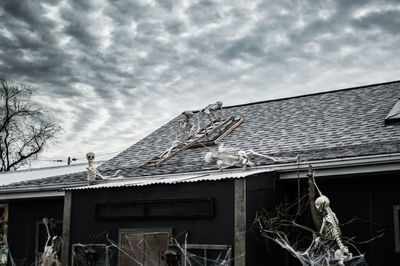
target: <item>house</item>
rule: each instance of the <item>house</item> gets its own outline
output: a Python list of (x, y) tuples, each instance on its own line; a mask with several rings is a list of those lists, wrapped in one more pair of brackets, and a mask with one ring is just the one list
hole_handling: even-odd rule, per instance
[[(35, 225), (44, 217), (52, 217), (62, 221), (64, 243), (62, 253), (63, 265), (80, 265), (78, 261), (101, 258), (96, 248), (105, 250), (111, 265), (165, 265), (173, 245), (194, 256), (190, 259), (203, 261), (201, 265), (208, 265), (220, 255), (234, 265), (260, 265), (268, 262), (272, 265), (300, 265), (291, 255), (274, 243), (261, 238), (254, 220), (259, 209), (273, 210), (279, 203), (296, 200), (298, 185), (306, 188), (309, 165), (313, 167), (319, 188), (331, 201), (330, 206), (342, 223), (358, 216), (359, 221), (341, 226), (342, 234), (360, 242), (356, 247), (364, 254), (369, 265), (396, 265), (400, 264), (400, 226), (399, 221), (400, 195), (398, 191), (400, 184), (400, 81), (385, 83), (226, 107), (205, 114), (199, 121), (200, 125), (214, 124), (186, 146), (175, 142), (193, 118), (191, 113), (183, 113), (96, 169), (103, 175), (111, 176), (120, 169), (124, 179), (97, 180), (88, 186), (86, 172), (48, 178), (3, 186), (0, 191), (0, 198), (4, 204), (8, 204), (8, 235), (10, 250), (14, 258), (24, 258), (27, 264), (34, 262), (35, 251), (31, 240)], [(222, 144), (229, 152), (229, 147), (262, 155), (242, 162), (243, 167), (223, 167), (226, 162), (206, 164), (204, 158), (209, 151), (218, 157), (218, 148)], [(92, 247), (79, 254), (78, 247)], [(27, 224), (31, 225), (30, 229), (22, 230)], [(219, 111), (221, 120), (215, 119)]]
[[(1, 235), (5, 234), (9, 236), (8, 241), (11, 248), (11, 253), (17, 265), (30, 265), (35, 262), (43, 250), (44, 244), (46, 240), (46, 232), (43, 225), (42, 219), (45, 217), (53, 218), (57, 223), (56, 231), (62, 232), (62, 227), (64, 199), (65, 192), (60, 189), (72, 186), (80, 186), (87, 183), (85, 174), (83, 174), (87, 167), (87, 163), (73, 163), (69, 165), (43, 167), (0, 173), (0, 192), (0, 210), (2, 221), (0, 232)], [(97, 161), (96, 166), (100, 165), (103, 161)], [(79, 180), (79, 173), (81, 173), (81, 183)], [(78, 176), (74, 175), (78, 172)]]

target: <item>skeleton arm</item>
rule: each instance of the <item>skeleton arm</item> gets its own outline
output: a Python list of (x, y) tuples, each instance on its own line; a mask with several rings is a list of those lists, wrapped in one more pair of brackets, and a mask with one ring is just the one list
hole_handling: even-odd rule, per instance
[(321, 228), (320, 227), (319, 234), (322, 235), (323, 234), (326, 224), (326, 220), (324, 216), (323, 218)]
[(51, 240), (51, 236), (50, 231), (48, 226), (49, 222), (47, 218), (43, 218), (43, 222), (45, 226), (47, 234), (48, 235), (47, 240), (45, 246), (48, 246), (49, 241)]

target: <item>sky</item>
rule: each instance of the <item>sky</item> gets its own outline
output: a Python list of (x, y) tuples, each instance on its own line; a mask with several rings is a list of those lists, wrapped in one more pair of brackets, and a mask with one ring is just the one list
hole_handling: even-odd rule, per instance
[(2, 0), (0, 4), (0, 73), (13, 81), (29, 85), (37, 90), (34, 100), (47, 108), (64, 131), (49, 145), (41, 156), (41, 165), (54, 159), (64, 159), (69, 156), (84, 160), (85, 152), (92, 151), (99, 155), (112, 156), (133, 144), (184, 111), (200, 109), (219, 100), (226, 106), (396, 80), (400, 80), (400, 1), (366, 1), (354, 0), (320, 1), (224, 0), (218, 1), (158, 0), (61, 0)]

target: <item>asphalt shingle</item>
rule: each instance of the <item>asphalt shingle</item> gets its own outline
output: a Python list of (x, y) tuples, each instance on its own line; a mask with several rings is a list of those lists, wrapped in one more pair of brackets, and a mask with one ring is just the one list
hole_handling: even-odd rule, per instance
[[(386, 117), (400, 96), (400, 81), (388, 83), (288, 98), (227, 107), (223, 109), (224, 116), (234, 115), (242, 118), (246, 121), (220, 142), (226, 146), (244, 150), (253, 150), (262, 154), (277, 156), (288, 156), (292, 157), (300, 154), (304, 160), (314, 160), (338, 158), (395, 153), (400, 152), (400, 122), (385, 124)], [(144, 168), (138, 168), (143, 163), (159, 153), (167, 149), (175, 138), (178, 121), (185, 117), (181, 114), (146, 137), (102, 165), (98, 168), (100, 172), (107, 175), (112, 174), (118, 169), (122, 170), (124, 176), (131, 177), (178, 173), (216, 169), (216, 165), (207, 165), (204, 161), (204, 155), (210, 150), (216, 150), (217, 146), (193, 148), (186, 150), (158, 167), (150, 165)], [(79, 181), (84, 182), (87, 175), (83, 172), (75, 174), (9, 185), (8, 187), (16, 186), (43, 185)], [(270, 161), (260, 161), (259, 164), (270, 164)]]

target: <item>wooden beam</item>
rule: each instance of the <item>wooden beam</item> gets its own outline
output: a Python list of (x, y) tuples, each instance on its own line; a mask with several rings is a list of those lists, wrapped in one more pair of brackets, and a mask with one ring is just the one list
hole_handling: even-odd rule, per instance
[(245, 120), (241, 119), (233, 125), (230, 129), (225, 132), (214, 141), (215, 143), (216, 144), (229, 134), (243, 123), (244, 121)]
[[(183, 146), (179, 148), (175, 148), (171, 151), (170, 155), (166, 156), (166, 151), (163, 152), (149, 160), (139, 166), (141, 168), (143, 168), (150, 164), (154, 163), (156, 167), (161, 165), (161, 164), (175, 156), (177, 154), (199, 143), (200, 139), (201, 140), (210, 134), (228, 123), (235, 118), (232, 116), (227, 119), (221, 122), (220, 120), (221, 119), (217, 119), (200, 129), (198, 135), (191, 135), (185, 139), (184, 143), (188, 143)], [(219, 124), (215, 125), (214, 123), (216, 123), (219, 122)], [(209, 131), (206, 130), (209, 128)]]
[(246, 266), (246, 179), (236, 179), (234, 187), (235, 192), (234, 203), (234, 262), (234, 266)]
[(230, 117), (216, 126), (206, 133), (205, 133), (201, 136), (197, 138), (188, 144), (187, 144), (181, 148), (176, 151), (172, 153), (167, 157), (162, 159), (157, 163), (156, 162), (156, 166), (160, 166), (161, 164), (175, 156), (177, 154), (189, 148), (207, 136), (223, 126), (229, 122), (233, 119), (235, 118), (231, 117)]
[(71, 219), (72, 191), (67, 191), (65, 192), (64, 203), (63, 224), (63, 232), (62, 237), (63, 241), (62, 250), (62, 266), (68, 266), (69, 264), (69, 257), (70, 239)]

